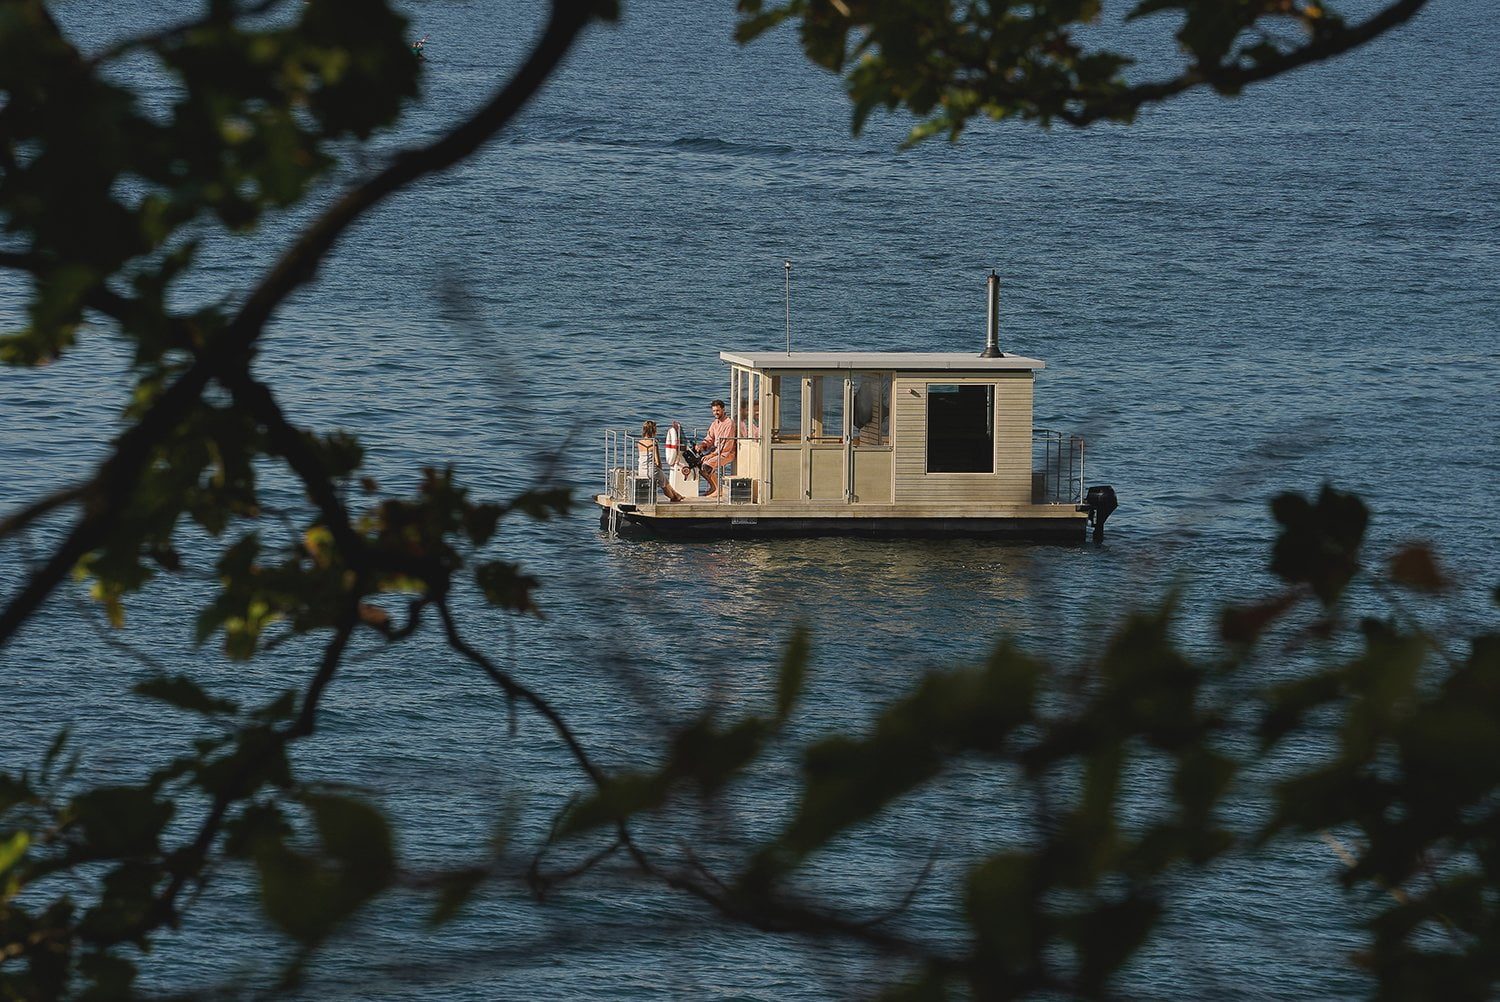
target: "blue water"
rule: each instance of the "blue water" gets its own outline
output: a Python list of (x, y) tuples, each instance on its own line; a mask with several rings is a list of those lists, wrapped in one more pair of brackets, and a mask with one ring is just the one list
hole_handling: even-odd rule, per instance
[[(471, 608), (469, 633), (560, 706), (601, 760), (616, 767), (650, 762), (664, 727), (715, 701), (732, 714), (764, 706), (778, 644), (795, 621), (809, 622), (817, 644), (811, 694), (794, 727), (799, 740), (862, 724), (927, 668), (978, 658), (1003, 631), (1065, 664), (1098, 646), (1097, 626), (1183, 586), (1182, 642), (1208, 652), (1218, 604), (1268, 589), (1269, 496), (1332, 481), (1371, 503), (1373, 558), (1408, 536), (1433, 540), (1466, 589), (1437, 615), (1444, 629), (1494, 621), (1482, 596), (1500, 563), (1491, 497), (1500, 465), (1500, 205), (1495, 178), (1500, 31), (1479, 0), (1436, 4), (1405, 29), (1348, 58), (1255, 89), (1236, 102), (1193, 95), (1125, 126), (1077, 132), (980, 123), (958, 143), (895, 151), (908, 122), (880, 119), (855, 140), (837, 78), (808, 66), (784, 32), (741, 50), (730, 42), (731, 5), (661, 0), (631, 4), (620, 28), (595, 28), (517, 127), (466, 164), (392, 200), (346, 238), (317, 281), (278, 315), (258, 366), (302, 423), (359, 430), (383, 485), (412, 485), (416, 465), (453, 463), (478, 492), (500, 498), (532, 482), (543, 456), (561, 449), (580, 494), (598, 483), (600, 430), (649, 417), (697, 422), (728, 383), (718, 350), (775, 348), (783, 337), (781, 260), (794, 260), (794, 338), (799, 349), (979, 350), (987, 269), (1003, 274), (1002, 347), (1043, 359), (1035, 423), (1086, 433), (1090, 482), (1114, 483), (1124, 503), (1102, 548), (823, 540), (683, 546), (602, 539), (588, 509), (549, 526), (507, 526), (501, 544), (541, 577), (545, 622), (513, 623)], [(744, 932), (609, 867), (539, 905), (502, 883), (441, 933), (421, 926), (421, 900), (395, 894), (328, 950), (312, 973), (315, 994), (403, 998), (808, 998), (865, 993), (900, 969), (850, 949)], [(522, 714), (516, 734), (496, 692), (428, 635), (387, 654), (366, 643), (330, 692), (320, 734), (297, 753), (302, 775), (361, 785), (391, 813), (405, 863), (422, 872), (478, 859), (496, 822), (509, 816), (523, 847), (582, 783), (543, 722)], [(1161, 998), (1351, 997), (1370, 989), (1346, 961), (1373, 900), (1338, 890), (1336, 858), (1309, 839), (1178, 882), (1169, 919), (1121, 983), (1128, 995)], [(72, 591), (0, 656), (0, 765), (33, 764), (59, 726), (70, 725), (90, 769), (131, 778), (187, 747), (180, 720), (123, 693), (150, 668), (105, 641)], [(967, 863), (1027, 830), (1004, 779), (969, 767), (841, 843), (807, 879), (856, 915), (882, 911), (933, 856), (934, 874), (902, 923), (938, 941), (957, 928), (956, 893)], [(56, 366), (0, 376), (0, 510), (81, 475), (103, 454), (124, 394), (122, 349), (99, 332)], [(417, 32), (430, 34), (423, 98), (385, 148), (431, 136), (472, 108), (525, 52), (538, 5), (440, 1), (414, 7)], [(132, 602), (123, 638), (156, 661), (247, 700), (305, 679), (316, 646), (289, 646), (247, 667), (191, 645), (191, 616), (206, 585), (191, 579), (160, 584)], [(231, 876), (207, 890), (186, 927), (148, 960), (151, 985), (201, 986), (264, 972), (286, 951), (245, 905), (247, 889)], [(688, 835), (728, 859), (738, 841), (773, 831), (790, 795), (791, 760), (781, 748), (769, 769), (739, 788), (727, 817), (687, 818)], [(273, 220), (250, 240), (211, 239), (204, 272), (183, 303), (243, 292), (292, 231), (296, 217)], [(123, 8), (82, 1), (58, 7), (89, 45), (186, 13), (187, 4)], [(1241, 831), (1253, 827), (1262, 805), (1239, 793), (1225, 815)], [(14, 587), (26, 551), (0, 547), (0, 593)], [(0, 278), (0, 320), (18, 318), (20, 288)], [(1280, 659), (1243, 685), (1299, 670)], [(1131, 787), (1145, 805), (1158, 778), (1146, 772)], [(138, 76), (154, 103), (171, 91)]]

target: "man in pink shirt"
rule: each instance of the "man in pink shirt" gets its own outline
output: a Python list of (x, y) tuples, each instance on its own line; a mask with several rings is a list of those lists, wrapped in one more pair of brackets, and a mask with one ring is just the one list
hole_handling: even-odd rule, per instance
[(718, 491), (717, 473), (722, 473), (736, 458), (736, 439), (734, 422), (728, 417), (724, 401), (717, 399), (711, 403), (714, 419), (698, 449), (703, 456), (701, 471), (707, 482), (709, 493), (715, 495)]

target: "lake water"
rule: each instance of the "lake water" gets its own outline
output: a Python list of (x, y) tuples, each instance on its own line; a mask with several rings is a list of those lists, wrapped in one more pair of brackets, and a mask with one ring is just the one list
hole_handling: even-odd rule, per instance
[[(1500, 563), (1491, 496), (1500, 465), (1500, 205), (1496, 181), (1500, 30), (1480, 0), (1436, 4), (1403, 30), (1348, 58), (1255, 89), (1237, 102), (1193, 95), (1134, 125), (1080, 132), (980, 123), (958, 144), (895, 150), (908, 122), (879, 120), (855, 140), (838, 79), (807, 65), (786, 33), (737, 49), (728, 3), (631, 2), (621, 27), (594, 29), (522, 122), (467, 163), (392, 200), (356, 231), (272, 326), (259, 367), (302, 423), (359, 430), (382, 484), (411, 485), (416, 465), (452, 463), (479, 492), (500, 498), (527, 485), (557, 450), (581, 495), (601, 481), (600, 431), (652, 418), (698, 424), (728, 383), (717, 352), (783, 344), (782, 259), (793, 260), (793, 340), (801, 350), (979, 350), (988, 268), (1004, 276), (1001, 347), (1047, 360), (1037, 383), (1036, 424), (1086, 433), (1090, 482), (1114, 484), (1123, 502), (1103, 547), (816, 540), (682, 545), (604, 539), (587, 507), (557, 524), (507, 527), (502, 544), (542, 579), (546, 622), (514, 624), (473, 609), (471, 635), (560, 705), (601, 759), (615, 766), (650, 761), (663, 726), (714, 700), (733, 713), (764, 705), (780, 640), (800, 620), (815, 631), (813, 685), (795, 737), (859, 726), (926, 669), (979, 658), (1003, 632), (1064, 663), (1097, 645), (1097, 626), (1183, 586), (1183, 642), (1208, 651), (1217, 605), (1268, 588), (1269, 497), (1330, 481), (1370, 502), (1375, 556), (1407, 537), (1431, 539), (1467, 587), (1440, 626), (1494, 622), (1482, 594)], [(425, 998), (806, 998), (865, 993), (891, 972), (858, 952), (743, 932), (609, 870), (540, 905), (499, 887), (439, 934), (422, 928), (420, 903), (398, 895), (375, 910), (314, 969), (314, 994)], [(512, 813), (524, 844), (580, 784), (551, 732), (524, 713), (513, 736), (505, 705), (480, 677), (426, 636), (390, 655), (368, 649), (330, 691), (322, 731), (298, 755), (305, 775), (362, 785), (398, 822), (404, 861), (425, 871), (476, 859), (495, 821)], [(1370, 989), (1346, 962), (1369, 902), (1336, 888), (1337, 859), (1311, 839), (1180, 882), (1169, 920), (1125, 977), (1127, 994), (1160, 998), (1349, 997)], [(188, 743), (178, 719), (123, 693), (148, 668), (102, 640), (72, 593), (0, 656), (0, 765), (33, 764), (59, 726), (71, 725), (90, 768), (132, 777)], [(1024, 829), (1003, 785), (974, 768), (845, 842), (808, 879), (858, 915), (881, 911), (934, 855), (935, 872), (904, 921), (925, 936), (951, 933), (965, 863)], [(0, 510), (82, 474), (103, 451), (122, 397), (119, 347), (95, 335), (58, 366), (0, 376)], [(431, 136), (475, 105), (520, 57), (536, 23), (536, 5), (437, 1), (415, 8), (415, 31), (430, 34), (422, 100), (387, 146)], [(160, 662), (243, 698), (296, 684), (308, 674), (312, 644), (242, 667), (189, 643), (198, 583), (158, 586), (132, 603), (125, 639)], [(202, 986), (264, 970), (278, 949), (231, 878), (206, 892), (185, 931), (150, 959), (152, 984)], [(692, 820), (693, 831), (722, 848), (773, 829), (789, 795), (785, 750), (736, 796), (730, 816)], [(207, 270), (188, 298), (243, 292), (292, 229), (287, 218), (247, 240), (210, 243)], [(189, 11), (76, 2), (58, 10), (92, 44)], [(1, 591), (14, 586), (25, 552), (0, 548)], [(1227, 816), (1248, 831), (1261, 808), (1237, 797)], [(0, 320), (18, 317), (15, 284), (0, 285)]]

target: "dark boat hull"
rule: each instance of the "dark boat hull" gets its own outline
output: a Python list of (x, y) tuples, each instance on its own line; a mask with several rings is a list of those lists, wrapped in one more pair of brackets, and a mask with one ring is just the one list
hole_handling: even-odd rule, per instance
[(684, 540), (701, 540), (839, 536), (862, 538), (986, 538), (1077, 543), (1086, 539), (1087, 518), (879, 517), (738, 517), (730, 515), (660, 517), (624, 507), (601, 506), (601, 528), (610, 529), (624, 536)]

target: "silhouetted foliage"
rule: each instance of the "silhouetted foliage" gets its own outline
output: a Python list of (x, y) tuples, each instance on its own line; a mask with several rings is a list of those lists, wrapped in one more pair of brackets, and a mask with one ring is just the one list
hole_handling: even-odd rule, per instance
[[(544, 696), (466, 638), (451, 599), (465, 587), (505, 614), (538, 614), (537, 579), (495, 551), (506, 518), (545, 519), (569, 509), (569, 493), (547, 484), (504, 502), (474, 500), (452, 469), (425, 469), (413, 494), (388, 493), (364, 475), (356, 437), (301, 429), (251, 369), (265, 327), (351, 225), (381, 200), (469, 155), (511, 119), (595, 18), (615, 16), (613, 3), (555, 0), (529, 59), (466, 120), (426, 145), (405, 150), (330, 201), (242, 299), (182, 313), (167, 306), (174, 286), (196, 266), (196, 235), (206, 223), (245, 233), (270, 209), (301, 204), (344, 147), (393, 123), (421, 80), (404, 22), (384, 0), (208, 3), (200, 19), (86, 55), (69, 41), (42, 0), (0, 0), (0, 265), (30, 277), (25, 326), (0, 338), (0, 361), (35, 367), (68, 352), (88, 319), (110, 324), (132, 349), (124, 427), (91, 477), (5, 515), (0, 539), (72, 520), (0, 610), (0, 647), (39, 616), (44, 601), (76, 574), (118, 627), (133, 593), (191, 563), (214, 566), (214, 592), (195, 613), (198, 638), (237, 660), (255, 659), (288, 636), (318, 634), (325, 646), (305, 681), (252, 706), (207, 691), (190, 675), (159, 673), (133, 692), (183, 716), (182, 753), (135, 786), (91, 783), (62, 733), (36, 768), (0, 771), (0, 999), (129, 996), (142, 950), (188, 918), (191, 895), (228, 867), (254, 881), (265, 917), (295, 945), (284, 983), (294, 983), (320, 944), (404, 879), (390, 824), (372, 803), (298, 776), (288, 750), (318, 727), (319, 706), (357, 632), (397, 645), (433, 619), (456, 658), (485, 672), (505, 698), (547, 720), (568, 748), (589, 791), (565, 810), (524, 876), (538, 896), (611, 858), (752, 928), (855, 942), (906, 959), (911, 977), (892, 996), (1103, 994), (1172, 904), (1168, 879), (1275, 840), (1337, 829), (1356, 841), (1345, 883), (1390, 891), (1363, 958), (1384, 994), (1483, 997), (1499, 979), (1496, 788), (1500, 788), (1500, 643), (1481, 636), (1461, 661), (1401, 613), (1360, 623), (1358, 656), (1255, 696), (1261, 746), (1236, 745), (1221, 680), (1257, 657), (1262, 636), (1309, 610), (1297, 633), (1326, 643), (1347, 631), (1346, 595), (1356, 582), (1436, 594), (1452, 585), (1429, 550), (1413, 543), (1375, 577), (1359, 559), (1367, 514), (1357, 499), (1328, 489), (1314, 502), (1288, 495), (1273, 506), (1283, 531), (1271, 563), (1286, 591), (1223, 615), (1224, 657), (1195, 661), (1173, 641), (1173, 603), (1129, 616), (1075, 687), (1066, 672), (1003, 640), (985, 665), (928, 674), (863, 732), (827, 736), (802, 750), (798, 797), (781, 829), (720, 871), (656, 851), (636, 837), (636, 819), (719, 797), (766, 759), (809, 684), (809, 637), (792, 635), (766, 712), (731, 720), (709, 710), (670, 738), (655, 769), (606, 774)], [(1126, 56), (1077, 46), (1072, 29), (1099, 16), (1098, 3), (976, 4), (740, 0), (742, 39), (794, 19), (813, 60), (848, 72), (856, 125), (880, 105), (931, 116), (914, 134), (959, 129), (972, 114), (1075, 122), (1129, 118), (1143, 105), (1203, 84), (1223, 93), (1369, 41), (1423, 6), (1403, 0), (1350, 27), (1319, 3), (1142, 3), (1132, 17), (1177, 8), (1188, 69), (1161, 84), (1125, 84)], [(1029, 813), (1035, 836), (974, 863), (957, 902), (971, 935), (940, 949), (798, 893), (798, 874), (842, 837), (934, 783), (959, 760), (1020, 776), (1015, 810)], [(1340, 722), (1325, 762), (1275, 779), (1276, 814), (1262, 832), (1228, 831), (1218, 809), (1246, 773), (1292, 735), (1323, 734), (1307, 721), (1315, 711)], [(422, 876), (434, 925), (449, 921), (501, 870), (498, 844), (461, 869)], [(1171, 784), (1158, 817), (1141, 824), (1123, 808), (1121, 777), (1146, 759), (1164, 767)], [(258, 472), (269, 459), (295, 475), (307, 498), (288, 535), (264, 507)], [(155, 115), (109, 69), (145, 57), (179, 84), (172, 106)], [(592, 851), (568, 872), (543, 871), (542, 858), (564, 841)], [(1305, 43), (1284, 47), (1260, 31), (1266, 18), (1303, 28)]]
[(1127, 73), (1139, 60), (1128, 52), (1083, 43), (1077, 35), (1104, 19), (1103, 0), (953, 3), (948, 0), (739, 0), (738, 39), (750, 40), (785, 22), (796, 22), (806, 54), (816, 63), (845, 76), (856, 132), (876, 108), (904, 109), (924, 120), (911, 131), (909, 143), (944, 131), (955, 139), (972, 117), (1016, 118), (1084, 126), (1103, 120), (1130, 121), (1145, 107), (1203, 86), (1225, 96), (1238, 94), (1246, 86), (1358, 47), (1413, 17), (1427, 0), (1400, 0), (1383, 6), (1353, 25), (1320, 0), (1144, 0), (1121, 6), (1126, 22), (1150, 17), (1173, 35), (1185, 64), (1175, 75), (1145, 80), (1130, 80)]

